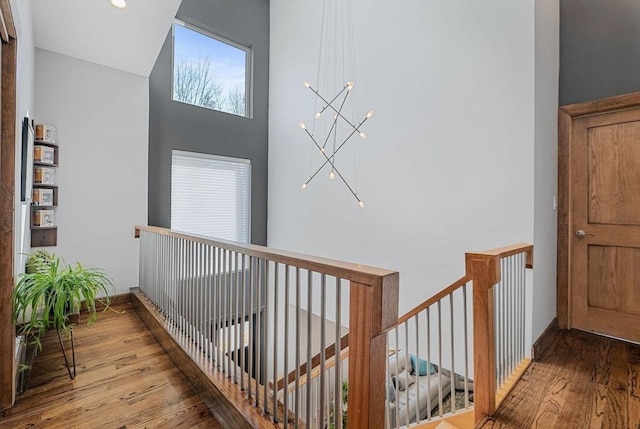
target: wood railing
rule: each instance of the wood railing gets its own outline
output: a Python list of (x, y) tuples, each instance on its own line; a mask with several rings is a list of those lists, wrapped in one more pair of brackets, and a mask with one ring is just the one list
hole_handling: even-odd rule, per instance
[[(491, 415), (496, 409), (496, 394), (499, 382), (496, 375), (497, 369), (496, 356), (498, 351), (503, 345), (496, 336), (496, 305), (494, 286), (507, 288), (515, 286), (511, 279), (503, 275), (504, 266), (501, 262), (509, 258), (519, 255), (524, 255), (522, 268), (533, 268), (533, 245), (519, 244), (489, 251), (466, 254), (466, 276), (473, 280), (473, 323), (474, 345), (474, 368), (476, 391), (474, 398), (475, 421), (477, 422), (485, 416)], [(524, 311), (520, 316), (524, 318)]]
[[(252, 424), (266, 417), (283, 428), (330, 427), (343, 429), (342, 385), (348, 381), (348, 425), (352, 428), (398, 427), (419, 422), (424, 427), (431, 427), (430, 419), (474, 414), (473, 423), (495, 412), (499, 388), (512, 381), (524, 358), (524, 267), (531, 268), (533, 246), (523, 244), (482, 252), (466, 253), (466, 275), (398, 319), (398, 272), (325, 259), (257, 246), (217, 240), (156, 227), (141, 226), (135, 232), (141, 238), (140, 287), (169, 322), (190, 339), (208, 364), (241, 393), (225, 395), (239, 397), (252, 405), (257, 417)], [(400, 396), (399, 388), (388, 385), (391, 365), (407, 367), (411, 354), (418, 364), (422, 359), (434, 364), (437, 372), (437, 409), (429, 402), (425, 418), (420, 410), (393, 411), (388, 397), (390, 386)], [(464, 393), (463, 406), (442, 407), (448, 388), (454, 395), (456, 387)], [(517, 329), (501, 331), (501, 325), (515, 325)], [(243, 338), (248, 338), (249, 347), (241, 348)], [(319, 338), (317, 345), (312, 343), (311, 338)]]
[[(310, 365), (307, 365), (307, 362), (302, 363), (299, 367), (293, 370), (286, 375), (278, 379), (276, 387), (278, 391), (282, 390), (285, 385), (289, 385), (295, 381), (297, 376), (298, 377), (306, 376), (308, 372), (312, 371), (315, 368), (320, 366), (323, 353), (318, 353), (312, 357)], [(327, 360), (333, 358), (338, 350), (334, 342), (325, 348), (324, 352), (324, 359)], [(340, 338), (340, 349), (344, 355), (345, 348), (346, 350), (349, 345), (349, 334), (348, 332)]]
[[(282, 427), (304, 427), (311, 418), (296, 414), (296, 403), (301, 396), (291, 404), (279, 402), (279, 386), (286, 391), (284, 397), (291, 396), (291, 389), (309, 389), (302, 366), (319, 368), (320, 404), (316, 409), (323, 413), (318, 420), (320, 427), (331, 424), (340, 429), (342, 420), (341, 410), (330, 405), (341, 402), (343, 377), (348, 380), (348, 421), (351, 428), (384, 428), (386, 347), (386, 331), (398, 321), (398, 272), (315, 257), (253, 245), (217, 240), (156, 227), (138, 226), (135, 235), (140, 237), (140, 288), (180, 335), (187, 336), (203, 356), (200, 363), (226, 375), (226, 379), (253, 405), (256, 414), (264, 415)], [(342, 365), (335, 365), (335, 371), (326, 371), (328, 360), (341, 361), (342, 347), (330, 348), (335, 339), (344, 337), (343, 325), (348, 326), (349, 360), (358, 364), (348, 366), (348, 374), (342, 374)], [(290, 382), (280, 384), (276, 381), (284, 377)], [(333, 398), (326, 404), (327, 392)], [(314, 346), (311, 338), (320, 338)], [(240, 393), (229, 393), (227, 397), (236, 396)]]
[[(389, 330), (387, 346), (391, 354), (388, 360), (388, 386), (394, 399), (387, 401), (387, 427), (394, 428), (419, 423), (423, 428), (432, 427), (430, 421), (453, 418), (458, 427), (472, 427), (486, 415), (491, 415), (496, 409), (497, 399), (503, 398), (516, 379), (525, 370), (528, 363), (525, 350), (525, 268), (532, 268), (532, 246), (525, 243), (483, 252), (466, 253), (466, 275), (400, 317), (396, 325)], [(417, 386), (410, 394), (407, 389), (400, 390), (394, 378), (402, 369), (411, 372)], [(409, 362), (421, 362), (430, 370), (423, 374)], [(456, 389), (462, 396), (461, 404), (455, 405)], [(450, 406), (445, 407), (443, 399), (451, 394)]]

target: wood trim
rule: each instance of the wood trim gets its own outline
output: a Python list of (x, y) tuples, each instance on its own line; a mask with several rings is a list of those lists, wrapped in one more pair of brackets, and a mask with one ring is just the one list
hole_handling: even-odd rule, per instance
[[(296, 375), (296, 370), (293, 370), (286, 376), (281, 377), (277, 382), (277, 391), (281, 390), (285, 386), (285, 377), (288, 385), (295, 381)], [(325, 348), (325, 359), (328, 360), (334, 357), (336, 353), (335, 342)], [(348, 332), (340, 338), (340, 350), (343, 351), (349, 346), (349, 334)], [(319, 366), (321, 362), (321, 352), (311, 358), (311, 368), (312, 370)], [(304, 362), (299, 368), (299, 373), (300, 377), (307, 375), (307, 362)], [(273, 385), (270, 381), (270, 387)]]
[(557, 237), (557, 315), (558, 325), (563, 329), (569, 328), (569, 282), (570, 278), (569, 265), (569, 188), (569, 163), (571, 132), (571, 128), (572, 120), (568, 113), (560, 109), (558, 113), (558, 198)]
[(182, 372), (196, 392), (207, 405), (214, 416), (224, 427), (244, 429), (271, 429), (277, 426), (269, 421), (244, 397), (244, 393), (224, 374), (211, 366), (203, 357), (201, 351), (186, 338), (181, 337), (175, 330), (168, 330), (162, 318), (153, 308), (153, 304), (136, 288), (131, 288), (131, 301), (132, 305), (158, 342)]
[(606, 113), (618, 110), (623, 110), (640, 107), (640, 92), (636, 92), (607, 98), (561, 106), (558, 110), (573, 118)]
[(474, 350), (474, 413), (476, 422), (480, 421), (484, 416), (492, 414), (495, 410), (496, 389), (495, 382), (495, 342), (494, 319), (494, 307), (492, 287), (500, 281), (500, 258), (496, 256), (467, 253), (466, 258), (467, 274), (473, 278), (473, 322)]
[(0, 124), (0, 310), (0, 410), (10, 407), (13, 403), (15, 398), (14, 379), (15, 375), (14, 364), (15, 330), (11, 308), (11, 299), (14, 283), (13, 269), (14, 259), (14, 214), (15, 192), (15, 156), (16, 134), (16, 76), (17, 44), (15, 39), (11, 39), (6, 43), (2, 43), (1, 62), (1, 101)]
[(559, 327), (557, 318), (554, 318), (537, 340), (533, 343), (532, 348), (532, 361), (538, 362), (544, 351), (554, 346), (554, 342), (552, 336), (554, 331)]
[[(464, 429), (472, 429), (475, 427), (474, 418), (474, 412), (472, 408), (470, 410), (458, 413), (449, 417), (442, 418), (423, 423), (419, 423), (415, 426), (411, 426), (417, 429), (445, 429), (449, 428)], [(445, 425), (449, 423), (449, 426)]]
[[(110, 307), (125, 304), (131, 302), (131, 293), (126, 293), (124, 294), (119, 294), (110, 296)], [(104, 310), (106, 307), (106, 302), (102, 301), (101, 298), (96, 298), (96, 310)], [(84, 311), (86, 307), (84, 300), (81, 305), (81, 309)]]
[(397, 272), (380, 279), (376, 287), (350, 282), (350, 330), (349, 359), (353, 364), (349, 365), (348, 382), (349, 386), (348, 405), (349, 415), (348, 419), (350, 427), (360, 428), (383, 429), (385, 422), (385, 400), (386, 366), (388, 357), (386, 344), (387, 338), (386, 332), (394, 326), (398, 318), (398, 297), (399, 277)]
[(380, 282), (380, 278), (394, 274), (395, 271), (318, 257), (255, 245), (222, 240), (214, 240), (210, 238), (193, 234), (188, 234), (170, 229), (152, 226), (143, 226), (137, 225), (134, 231), (137, 238), (142, 230), (162, 235), (179, 238), (217, 247), (276, 262), (314, 271), (341, 278), (361, 284), (373, 286)]
[(454, 292), (461, 287), (469, 282), (471, 278), (467, 276), (464, 276), (449, 286), (417, 306), (399, 318), (397, 322), (394, 326), (399, 326), (437, 302)]
[(527, 252), (527, 268), (532, 268), (533, 260), (533, 245), (524, 243), (520, 243), (489, 250), (481, 252), (468, 252), (474, 254), (491, 256), (495, 256), (501, 258), (508, 257), (517, 254)]
[(532, 359), (524, 358), (518, 365), (504, 383), (498, 390), (496, 393), (496, 408), (499, 407), (502, 402), (516, 385), (520, 378), (525, 374), (532, 362)]
[[(308, 383), (312, 381), (319, 376), (320, 372), (320, 365), (312, 368), (309, 375), (300, 376), (298, 380), (298, 385), (301, 387)], [(333, 356), (325, 361), (324, 369), (328, 370), (334, 367), (338, 364), (337, 360), (335, 356)], [(341, 352), (340, 361), (341, 362), (349, 357), (349, 350), (348, 348)], [(281, 399), (284, 395), (284, 390), (278, 390), (278, 398)], [(269, 389), (273, 389), (273, 383), (269, 381)], [(288, 386), (292, 386), (293, 390), (295, 387), (295, 383), (291, 382)], [(287, 389), (287, 394), (292, 394), (294, 391)], [(283, 378), (279, 379), (283, 381)]]
[(384, 408), (385, 394), (384, 389), (386, 377), (385, 371), (387, 355), (386, 348), (386, 334), (380, 334), (373, 327), (380, 324), (381, 312), (375, 309), (382, 308), (381, 295), (375, 294), (372, 288), (352, 282), (350, 286), (350, 330), (351, 334), (350, 355), (350, 361), (358, 363), (349, 366), (348, 383), (349, 387), (348, 404), (349, 415), (348, 419), (349, 425), (358, 428), (384, 429)]

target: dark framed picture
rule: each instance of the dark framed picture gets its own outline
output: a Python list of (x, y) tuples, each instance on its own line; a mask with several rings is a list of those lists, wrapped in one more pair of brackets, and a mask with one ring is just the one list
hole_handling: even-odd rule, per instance
[(23, 119), (22, 135), (21, 174), (21, 201), (23, 202), (27, 201), (27, 197), (31, 198), (32, 191), (33, 169), (33, 151), (35, 134), (34, 129), (34, 122), (27, 117)]

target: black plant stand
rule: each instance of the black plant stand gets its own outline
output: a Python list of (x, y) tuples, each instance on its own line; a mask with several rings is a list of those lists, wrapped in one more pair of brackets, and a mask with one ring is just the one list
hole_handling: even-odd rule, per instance
[(73, 324), (70, 328), (71, 353), (73, 369), (73, 375), (70, 367), (69, 362), (60, 331), (61, 330), (57, 330), (57, 332), (66, 365), (70, 379), (73, 380), (76, 375), (76, 366), (75, 353), (73, 331)]

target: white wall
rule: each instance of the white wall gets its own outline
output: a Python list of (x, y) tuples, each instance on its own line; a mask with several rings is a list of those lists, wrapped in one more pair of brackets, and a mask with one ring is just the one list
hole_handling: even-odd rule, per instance
[(269, 170), (269, 218), (268, 241), (270, 246), (399, 270), (400, 274), (400, 313), (406, 311), (464, 274), (464, 251), (483, 250), (519, 242), (534, 241), (534, 3), (530, 1), (352, 1), (361, 115), (371, 108), (377, 113), (366, 126), (369, 139), (358, 147), (357, 169), (360, 195), (368, 207), (361, 210), (344, 187), (323, 177), (302, 193), (299, 186), (308, 178), (309, 142), (297, 126), (299, 120), (312, 121), (313, 100), (300, 82), (315, 79), (318, 55), (321, 1), (271, 0)]
[(16, 276), (24, 270), (25, 259), (24, 254), (29, 252), (30, 248), (29, 210), (29, 201), (21, 203), (20, 185), (21, 181), (22, 157), (22, 121), (25, 116), (33, 117), (34, 110), (35, 51), (31, 7), (31, 2), (23, 1), (11, 1), (11, 8), (14, 15), (14, 20), (16, 28), (18, 45), (17, 52), (17, 104), (15, 157), (16, 161), (15, 176), (16, 190), (15, 194), (14, 237), (15, 246), (14, 255), (14, 272)]
[(534, 213), (534, 276), (532, 305), (535, 310), (532, 331), (533, 339), (538, 338), (556, 314), (556, 266), (557, 244), (557, 212), (553, 206), (553, 200), (557, 193), (557, 123), (559, 64), (559, 0), (536, 0), (535, 5), (535, 147), (534, 166), (535, 170)]
[(147, 216), (148, 95), (148, 78), (142, 77), (36, 48), (36, 122), (49, 124), (56, 127), (59, 147), (59, 167), (56, 172), (59, 189), (59, 205), (56, 210), (56, 222), (58, 226), (58, 247), (49, 249), (61, 256), (69, 263), (79, 261), (85, 265), (102, 268), (115, 280), (117, 293), (127, 293), (129, 288), (138, 284), (138, 243), (134, 236), (134, 224), (146, 224)]

